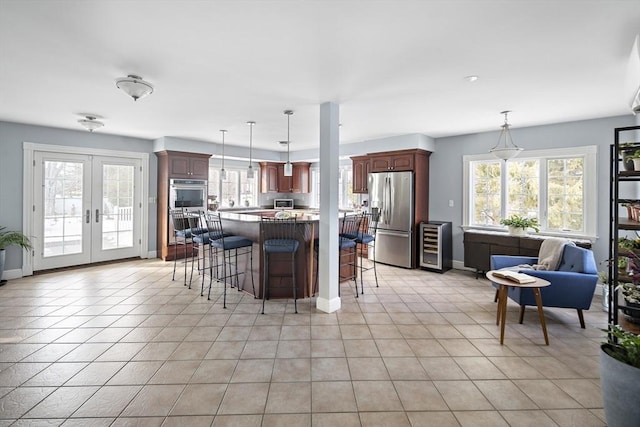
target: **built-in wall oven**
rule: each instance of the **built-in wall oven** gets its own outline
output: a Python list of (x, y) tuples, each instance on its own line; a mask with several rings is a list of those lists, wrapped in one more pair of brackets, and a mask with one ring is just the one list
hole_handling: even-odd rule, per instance
[[(169, 207), (172, 209), (181, 209), (186, 212), (207, 211), (207, 180), (170, 179)], [(169, 225), (169, 242), (174, 244), (174, 229), (172, 220), (170, 218)]]

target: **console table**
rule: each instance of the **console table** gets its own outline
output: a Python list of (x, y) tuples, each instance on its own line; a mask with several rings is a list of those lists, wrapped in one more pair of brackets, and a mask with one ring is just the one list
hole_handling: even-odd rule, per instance
[[(542, 241), (547, 237), (535, 234), (523, 236), (516, 236), (501, 232), (474, 230), (466, 230), (463, 237), (464, 251), (464, 266), (476, 269), (476, 279), (480, 273), (484, 273), (490, 270), (490, 259), (491, 255), (505, 255), (528, 256), (537, 257)], [(591, 242), (587, 240), (582, 240), (574, 239), (576, 245), (587, 249), (591, 249)]]

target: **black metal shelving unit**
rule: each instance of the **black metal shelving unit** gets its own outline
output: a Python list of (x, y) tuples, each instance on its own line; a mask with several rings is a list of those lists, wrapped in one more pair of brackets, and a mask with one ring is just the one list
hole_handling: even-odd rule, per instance
[[(608, 318), (609, 324), (619, 325), (619, 310), (634, 311), (640, 316), (640, 309), (621, 303), (617, 283), (631, 281), (627, 275), (621, 275), (618, 266), (618, 259), (625, 256), (620, 250), (618, 243), (621, 232), (629, 231), (640, 232), (640, 221), (631, 220), (625, 217), (620, 217), (620, 211), (623, 204), (640, 204), (640, 171), (631, 171), (621, 170), (620, 166), (623, 162), (623, 152), (627, 150), (640, 150), (640, 142), (633, 142), (629, 145), (622, 146), (621, 138), (626, 137), (624, 141), (639, 141), (637, 134), (640, 130), (640, 126), (614, 128), (614, 143), (610, 147), (610, 180), (609, 234), (610, 238), (608, 270), (608, 286), (609, 290), (608, 297)], [(620, 198), (621, 185), (630, 187), (622, 193), (626, 196), (635, 192), (638, 198)]]

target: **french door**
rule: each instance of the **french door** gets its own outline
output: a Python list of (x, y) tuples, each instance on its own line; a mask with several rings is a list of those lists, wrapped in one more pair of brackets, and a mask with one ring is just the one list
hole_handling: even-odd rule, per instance
[(34, 271), (132, 257), (140, 255), (141, 161), (136, 159), (78, 154), (44, 152), (36, 151), (34, 155), (34, 237)]

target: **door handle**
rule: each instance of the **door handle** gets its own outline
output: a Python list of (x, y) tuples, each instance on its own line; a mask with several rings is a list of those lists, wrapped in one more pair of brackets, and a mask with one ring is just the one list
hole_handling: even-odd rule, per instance
[(87, 224), (90, 223), (90, 211), (91, 210), (87, 209), (85, 215), (85, 221)]
[(100, 215), (99, 213), (99, 209), (96, 209), (96, 223), (99, 223), (99, 219)]

